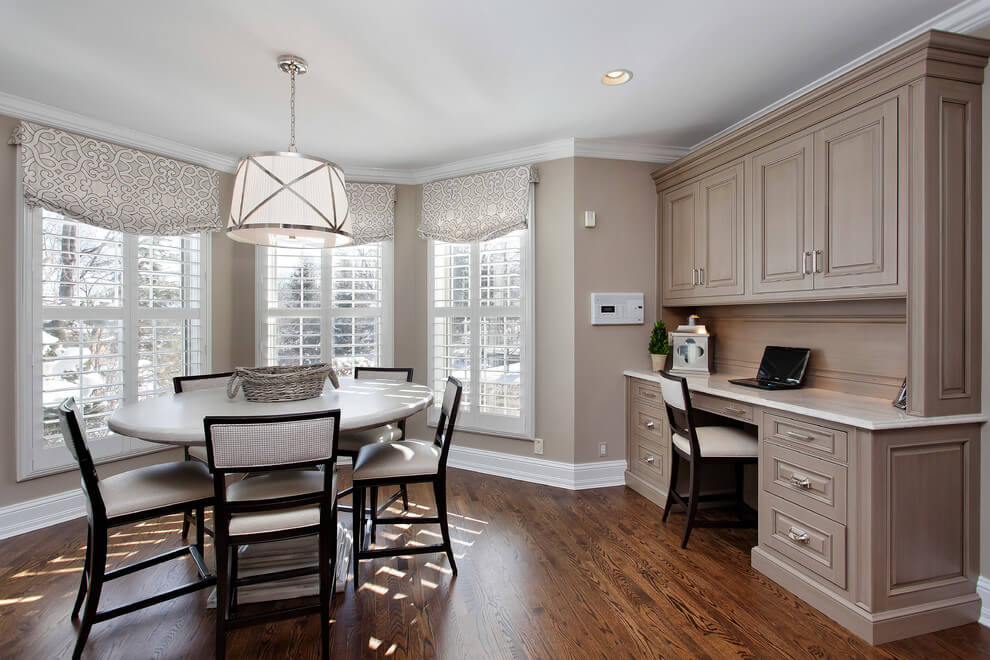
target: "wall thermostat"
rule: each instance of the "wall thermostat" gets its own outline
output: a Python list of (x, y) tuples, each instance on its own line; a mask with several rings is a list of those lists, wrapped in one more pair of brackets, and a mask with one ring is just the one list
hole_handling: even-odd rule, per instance
[(644, 293), (591, 293), (591, 325), (609, 325), (644, 324)]

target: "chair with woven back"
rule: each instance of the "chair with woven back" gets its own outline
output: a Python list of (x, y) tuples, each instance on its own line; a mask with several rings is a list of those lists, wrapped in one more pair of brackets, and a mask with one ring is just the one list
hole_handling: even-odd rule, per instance
[[(198, 462), (182, 461), (152, 465), (117, 474), (104, 479), (99, 478), (88, 444), (85, 420), (73, 398), (68, 398), (59, 405), (58, 412), (64, 443), (79, 466), (82, 478), (82, 489), (87, 501), (88, 528), (85, 563), (79, 589), (71, 615), (75, 620), (85, 600), (85, 605), (72, 658), (79, 658), (94, 624), (175, 598), (215, 584), (217, 579), (209, 571), (203, 559), (204, 542), (203, 509), (214, 504), (213, 482), (206, 466)], [(196, 542), (110, 571), (106, 571), (109, 529), (183, 512), (188, 509), (195, 510), (197, 522)], [(104, 583), (169, 560), (188, 555), (192, 558), (200, 579), (179, 587), (104, 611), (98, 610)]]

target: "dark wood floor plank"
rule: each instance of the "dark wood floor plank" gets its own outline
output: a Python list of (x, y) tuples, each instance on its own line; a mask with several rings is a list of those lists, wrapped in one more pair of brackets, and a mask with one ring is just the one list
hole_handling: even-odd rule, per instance
[[(408, 556), (361, 562), (362, 583), (356, 596), (351, 589), (334, 600), (333, 655), (340, 658), (416, 659), (421, 658), (567, 658), (826, 657), (875, 658), (990, 657), (990, 631), (975, 624), (878, 647), (870, 646), (750, 568), (749, 550), (756, 541), (755, 530), (696, 529), (688, 551), (679, 548), (684, 515), (675, 512), (665, 526), (656, 507), (635, 493), (622, 487), (573, 492), (451, 469), (448, 482), (453, 540), (460, 573), (455, 579), (442, 555)], [(84, 558), (85, 522), (78, 520), (0, 542), (0, 648), (6, 658), (68, 657), (76, 632), (68, 618)], [(210, 658), (214, 652), (214, 616), (205, 606), (207, 592), (200, 592), (93, 627), (85, 658)], [(318, 658), (319, 625), (315, 616), (237, 631), (228, 636), (229, 657), (267, 658)], [(174, 517), (119, 529), (110, 540), (111, 565), (121, 565), (178, 545), (180, 518)], [(104, 591), (109, 606), (189, 579), (195, 572), (191, 562), (182, 559), (111, 582)], [(436, 542), (437, 526), (381, 527), (378, 544)], [(429, 487), (410, 488), (413, 514), (430, 515), (434, 509)]]

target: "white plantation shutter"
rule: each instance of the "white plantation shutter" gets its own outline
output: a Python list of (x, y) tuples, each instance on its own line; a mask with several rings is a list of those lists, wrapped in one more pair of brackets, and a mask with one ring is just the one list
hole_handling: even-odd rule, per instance
[(173, 376), (199, 373), (206, 363), (203, 318), (203, 238), (198, 235), (174, 237), (131, 235), (71, 220), (60, 214), (40, 208), (26, 211), (21, 228), (22, 255), (21, 290), (21, 344), (19, 360), (19, 391), (30, 393), (18, 410), (18, 476), (24, 478), (71, 467), (74, 463), (63, 444), (55, 408), (65, 397), (75, 397), (82, 411), (94, 456), (104, 460), (161, 448), (111, 433), (106, 426), (108, 418), (124, 402), (171, 391)]
[(378, 242), (319, 251), (278, 248), (259, 248), (258, 287), (262, 306), (259, 310), (259, 362), (271, 365), (291, 365), (330, 362), (342, 376), (349, 376), (355, 366), (387, 366), (391, 364), (392, 246), (390, 242)]
[[(439, 402), (448, 376), (459, 378), (464, 385), (459, 416), (459, 427), (528, 437), (532, 432), (532, 360), (529, 351), (531, 327), (532, 282), (528, 230), (517, 230), (499, 238), (475, 243), (432, 242), (430, 249), (430, 383)], [(430, 412), (430, 421), (435, 422), (439, 409), (435, 405)]]

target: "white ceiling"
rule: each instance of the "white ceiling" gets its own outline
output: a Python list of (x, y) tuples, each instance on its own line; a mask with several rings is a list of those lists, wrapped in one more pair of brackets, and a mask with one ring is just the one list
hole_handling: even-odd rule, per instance
[[(288, 51), (308, 59), (312, 71), (298, 80), (298, 135), (299, 149), (350, 166), (393, 168), (425, 167), (563, 138), (601, 138), (686, 148), (953, 6), (958, 0), (705, 0), (501, 0), (493, 3), (470, 0), (233, 1), (5, 0), (0, 5), (0, 91), (228, 156), (286, 148), (288, 78), (274, 67), (275, 56)], [(602, 72), (617, 67), (632, 69), (635, 78), (625, 86), (607, 87), (599, 83)]]

